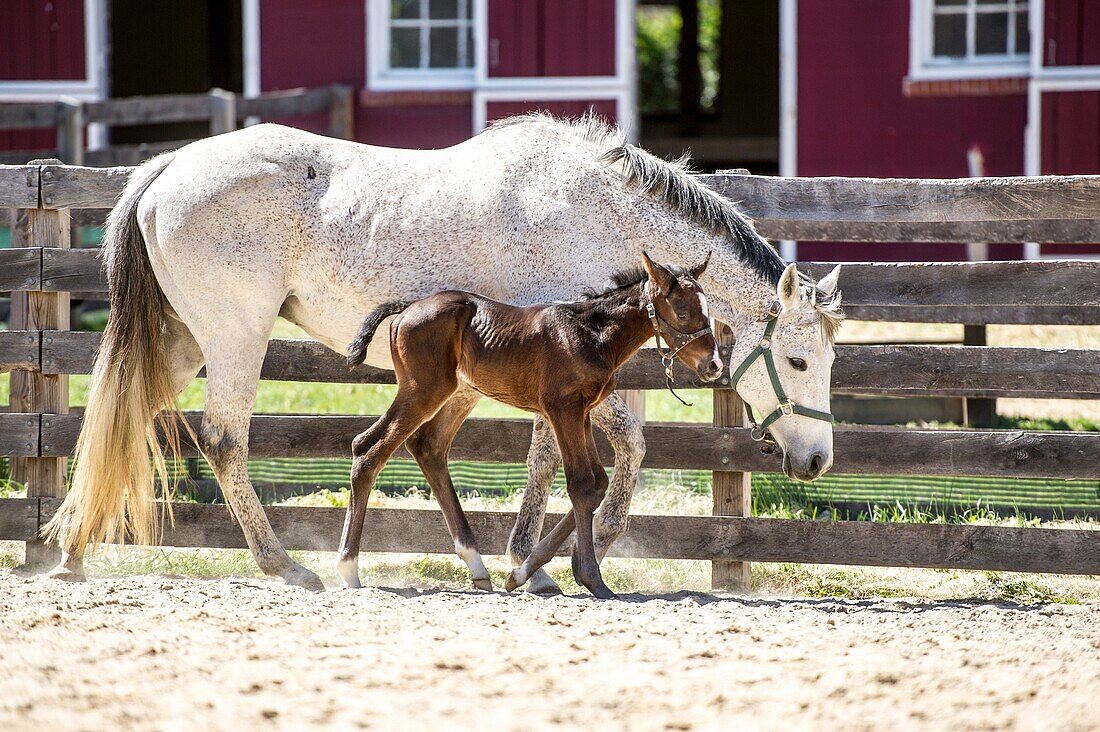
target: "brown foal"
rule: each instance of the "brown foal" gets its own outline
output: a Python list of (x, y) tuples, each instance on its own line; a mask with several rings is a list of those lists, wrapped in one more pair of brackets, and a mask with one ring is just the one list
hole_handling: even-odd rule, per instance
[(552, 427), (562, 454), (568, 492), (573, 508), (509, 577), (505, 589), (514, 590), (552, 557), (575, 528), (578, 535), (572, 570), (577, 581), (599, 598), (616, 597), (603, 581), (593, 546), (593, 515), (607, 489), (608, 479), (596, 449), (589, 412), (615, 389), (615, 371), (639, 350), (647, 339), (658, 334), (667, 341), (666, 366), (676, 357), (707, 380), (717, 379), (724, 369), (709, 321), (704, 294), (697, 281), (710, 258), (689, 269), (655, 263), (643, 253), (643, 267), (614, 276), (612, 288), (571, 303), (516, 307), (462, 291), (446, 291), (412, 303), (399, 302), (382, 305), (367, 317), (347, 355), (350, 366), (362, 362), (376, 330), (386, 317), (399, 314), (390, 327), (390, 350), (398, 387), (397, 396), (385, 415), (353, 440), (352, 490), (337, 564), (348, 586), (359, 587), (357, 560), (368, 497), (379, 471), (398, 447), (404, 442), (424, 473), (440, 505), (458, 553), (471, 569), (475, 586), (491, 590), (491, 584), (448, 473), (447, 462), (451, 441), (477, 400), (456, 395), (463, 386), (517, 408), (543, 415)]

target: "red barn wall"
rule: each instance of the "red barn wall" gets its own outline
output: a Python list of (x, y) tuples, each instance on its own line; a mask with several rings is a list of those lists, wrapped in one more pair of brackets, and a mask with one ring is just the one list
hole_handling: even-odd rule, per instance
[[(4, 0), (0, 5), (0, 81), (64, 81), (86, 79), (84, 0)], [(56, 135), (53, 129), (0, 131), (0, 150), (42, 150), (56, 147)]]
[(1044, 63), (1048, 65), (1068, 66), (1077, 65), (1100, 65), (1100, 4), (1095, 0), (1046, 0), (1044, 22), (1046, 41), (1044, 52)]
[[(967, 177), (967, 150), (976, 143), (982, 150), (988, 175), (1018, 175), (1023, 173), (1027, 95), (927, 97), (905, 97), (902, 90), (909, 63), (909, 0), (835, 0), (826, 3), (803, 0), (798, 5), (798, 176), (840, 175), (886, 177)], [(799, 258), (809, 260), (895, 261), (965, 259), (962, 245), (884, 245), (861, 243), (804, 243), (799, 244)], [(991, 245), (990, 257), (1019, 257), (1022, 253), (1019, 245)]]
[[(322, 3), (304, 3), (299, 0), (260, 0), (261, 87), (264, 91), (341, 83), (351, 85), (357, 92), (364, 89), (366, 77), (366, 3), (362, 0), (328, 0)], [(413, 148), (444, 147), (470, 137), (472, 110), (468, 104), (406, 107), (360, 107), (356, 112), (356, 140), (372, 144)], [(323, 128), (325, 121), (318, 118), (309, 127)]]

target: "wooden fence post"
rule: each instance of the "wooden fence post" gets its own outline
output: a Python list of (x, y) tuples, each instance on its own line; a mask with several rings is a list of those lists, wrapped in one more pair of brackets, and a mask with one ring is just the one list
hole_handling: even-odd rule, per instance
[[(751, 516), (752, 511), (751, 488), (751, 473), (734, 471), (712, 471), (712, 515), (737, 516)], [(747, 425), (743, 402), (733, 388), (713, 390), (713, 427), (742, 427)], [(751, 589), (750, 563), (738, 561), (712, 561), (712, 588), (745, 591)], [(715, 322), (715, 333), (724, 359), (728, 362), (734, 340), (732, 332), (727, 326)], [(724, 441), (731, 439), (730, 434), (726, 431), (720, 438)], [(729, 376), (724, 376), (721, 384), (729, 386)]]
[(236, 130), (236, 94), (220, 89), (213, 89), (209, 92), (210, 104), (210, 132), (212, 136)]
[(84, 138), (83, 103), (78, 100), (63, 97), (58, 103), (57, 140), (58, 155), (64, 163), (72, 165), (83, 165), (84, 155)]
[[(39, 419), (47, 422), (52, 415), (68, 413), (68, 375), (45, 375), (38, 371), (12, 371), (11, 378), (11, 411), (41, 415)], [(69, 292), (21, 292), (11, 294), (13, 305), (11, 327), (15, 329), (44, 331), (39, 336), (50, 339), (50, 331), (69, 330)], [(63, 498), (66, 490), (67, 459), (63, 457), (30, 457), (12, 462), (12, 479), (26, 486), (28, 498)], [(40, 208), (23, 211), (17, 217), (17, 224), (25, 213), (27, 235), (13, 237), (13, 246), (43, 247), (43, 258), (51, 256), (50, 249), (70, 248), (70, 219), (68, 210)], [(48, 568), (59, 560), (59, 552), (55, 546), (48, 546), (38, 541), (28, 541), (26, 547), (26, 568), (34, 570)], [(57, 159), (32, 160), (31, 165), (61, 164)], [(42, 196), (40, 205), (50, 206), (50, 197)], [(40, 186), (52, 173), (41, 172)]]
[(345, 85), (333, 85), (331, 89), (332, 98), (329, 113), (330, 122), (329, 131), (330, 136), (341, 139), (350, 140), (354, 138), (354, 122), (355, 98), (353, 89)]
[[(965, 397), (963, 403), (965, 408), (964, 421), (968, 426), (977, 427), (992, 427), (996, 421), (996, 398), (985, 398)], [(963, 344), (967, 346), (987, 346), (987, 330), (985, 325), (964, 325), (964, 333)]]

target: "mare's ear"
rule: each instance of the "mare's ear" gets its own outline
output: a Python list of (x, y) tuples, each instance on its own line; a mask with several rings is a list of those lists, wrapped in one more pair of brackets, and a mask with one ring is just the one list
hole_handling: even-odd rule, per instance
[(653, 261), (643, 249), (642, 256), (644, 266), (649, 278), (660, 293), (667, 294), (671, 291), (674, 279), (672, 273), (662, 265)]
[(839, 277), (842, 265), (838, 264), (831, 272), (818, 281), (817, 288), (822, 291), (825, 295), (829, 296), (835, 293), (837, 289)]
[(705, 271), (709, 263), (710, 258), (713, 251), (709, 249), (704, 259), (698, 264), (691, 268), (689, 271), (693, 279), (699, 279)]
[(799, 275), (797, 271), (795, 263), (791, 263), (786, 267), (779, 280), (777, 287), (777, 297), (785, 312), (796, 309), (799, 304), (800, 297), (799, 288)]

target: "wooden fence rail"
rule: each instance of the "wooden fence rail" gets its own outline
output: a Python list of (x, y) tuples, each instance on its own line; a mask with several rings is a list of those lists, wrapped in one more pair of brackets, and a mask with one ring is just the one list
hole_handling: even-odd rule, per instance
[[(815, 240), (1010, 241), (1100, 242), (1100, 176), (935, 181), (843, 179), (788, 179), (725, 175), (703, 177), (707, 184), (739, 201), (770, 236)], [(637, 516), (619, 549), (633, 556), (702, 559), (715, 562), (715, 584), (745, 581), (747, 561), (809, 561), (826, 563), (1100, 573), (1100, 531), (782, 521), (719, 515), (708, 517)], [(1090, 261), (1009, 262), (846, 265), (841, 282), (849, 315), (862, 319), (974, 323), (1100, 324), (1100, 262)], [(903, 346), (842, 345), (838, 347), (832, 382), (837, 393), (987, 397), (1100, 398), (1100, 350), (927, 345)], [(1100, 433), (840, 427), (834, 432), (836, 473), (1100, 479)], [(739, 408), (727, 381), (703, 385), (681, 368), (677, 378), (685, 386), (717, 389), (713, 424), (646, 424), (646, 467), (711, 470), (716, 477), (715, 514), (744, 512), (750, 471), (777, 471), (780, 458), (762, 454), (735, 418)], [(45, 165), (0, 166), (0, 205), (32, 211), (94, 223), (114, 203), (132, 169)], [(104, 289), (97, 250), (66, 250), (45, 244), (0, 252), (0, 291), (50, 295), (74, 292), (98, 296)], [(376, 419), (370, 416), (255, 415), (249, 442), (254, 456), (344, 457), (352, 437)], [(29, 326), (0, 333), (0, 368), (47, 380), (89, 372), (100, 335)], [(82, 414), (66, 414), (67, 403), (0, 414), (0, 455), (58, 466), (73, 450)], [(311, 340), (272, 340), (262, 371), (262, 378), (343, 383), (392, 383), (393, 373), (364, 367), (349, 370), (340, 357)], [(371, 512), (368, 551), (452, 552), (437, 511), (380, 510)], [(530, 437), (531, 421), (473, 419), (464, 424), (451, 453), (456, 459), (523, 463)], [(182, 504), (164, 542), (179, 546), (240, 547), (244, 539), (223, 508)], [(339, 510), (272, 507), (271, 520), (289, 548), (331, 550), (339, 534)], [(56, 499), (41, 491), (26, 499), (0, 501), (0, 539), (28, 539), (56, 508)], [(663, 389), (664, 376), (652, 352), (644, 351), (620, 370), (621, 388)], [(512, 516), (505, 513), (474, 513), (470, 522), (492, 550), (502, 550)], [(256, 113), (250, 102), (234, 100), (232, 117)], [(126, 110), (113, 110), (118, 119), (133, 119), (143, 104), (137, 100)], [(284, 114), (291, 108), (289, 98), (268, 101)], [(601, 455), (611, 464), (611, 448), (600, 438)], [(805, 268), (818, 277), (828, 265), (812, 264)], [(323, 94), (314, 94), (308, 102), (323, 110)], [(104, 119), (107, 111), (91, 109), (91, 118)], [(200, 414), (187, 414), (197, 426)]]
[(306, 117), (318, 114), (328, 114), (327, 134), (349, 140), (354, 133), (354, 91), (348, 86), (334, 85), (325, 87), (267, 92), (255, 97), (244, 97), (218, 88), (202, 94), (142, 96), (94, 101), (65, 100), (57, 102), (0, 104), (0, 129), (57, 128), (57, 149), (49, 151), (0, 153), (0, 162), (55, 155), (67, 163), (100, 166), (131, 165), (160, 152), (177, 148), (192, 140), (180, 140), (129, 145), (112, 145), (105, 148), (84, 150), (84, 127), (90, 123), (112, 126), (159, 125), (206, 121), (210, 134), (220, 134), (237, 128), (242, 122), (252, 119), (271, 120)]

